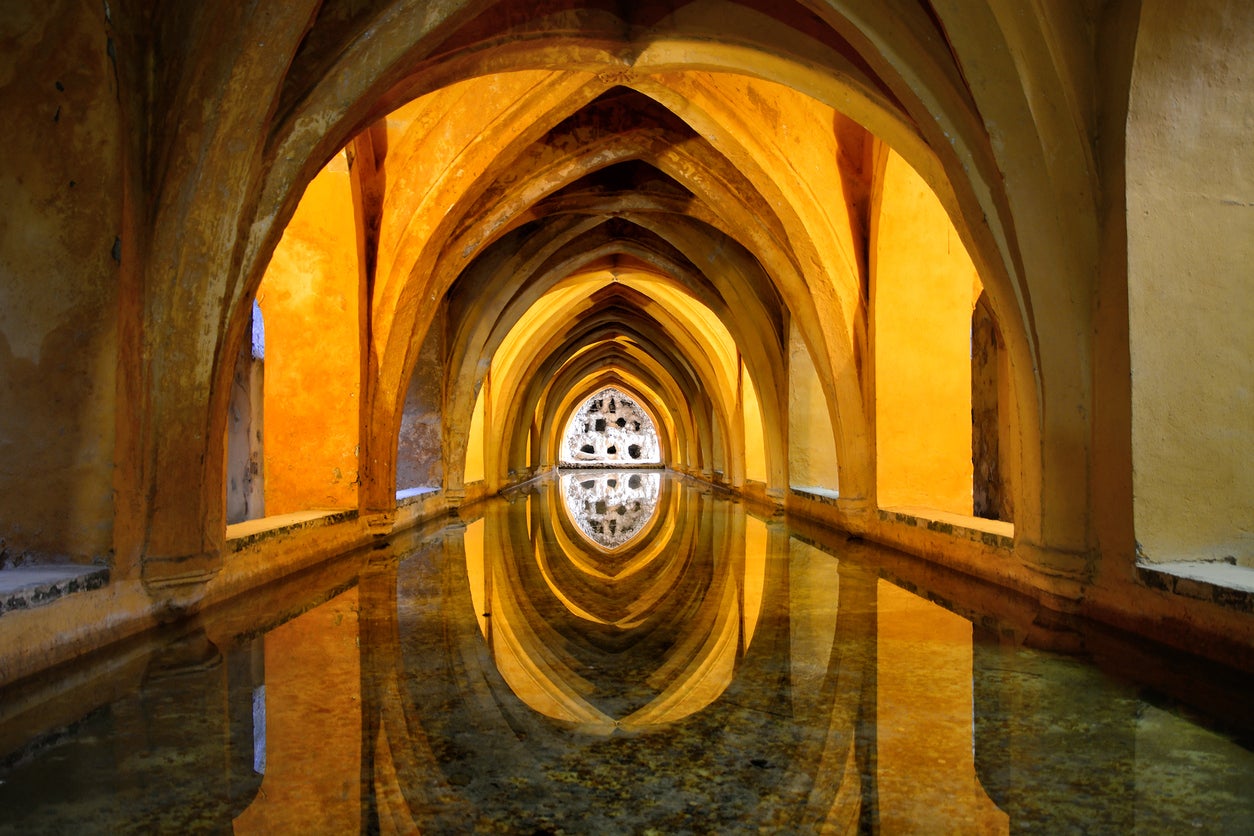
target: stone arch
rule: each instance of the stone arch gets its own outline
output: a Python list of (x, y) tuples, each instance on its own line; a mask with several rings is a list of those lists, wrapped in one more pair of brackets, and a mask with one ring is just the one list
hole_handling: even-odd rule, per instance
[[(571, 308), (564, 312), (578, 324), (572, 327), (554, 326), (542, 348), (532, 353), (524, 372), (510, 376), (526, 394), (507, 398), (508, 410), (500, 422), (501, 431), (508, 433), (518, 426), (518, 415), (531, 415), (543, 391), (577, 348), (599, 337), (613, 338), (624, 333), (641, 344), (643, 350), (659, 359), (675, 354), (666, 347), (673, 344), (684, 359), (682, 366), (673, 358), (667, 364), (673, 364), (677, 382), (686, 378), (691, 381), (682, 387), (687, 400), (697, 400), (696, 393), (702, 390), (710, 395), (716, 414), (722, 418), (724, 438), (730, 438), (732, 451), (739, 451), (739, 441), (732, 433), (726, 417), (732, 414), (735, 401), (731, 381), (724, 370), (701, 354), (702, 341), (680, 320), (657, 308), (647, 314), (630, 304), (619, 309), (595, 299), (583, 302), (587, 309), (578, 316), (569, 316), (574, 312)], [(624, 328), (623, 319), (636, 320), (632, 326)], [(686, 367), (692, 370), (684, 374), (678, 371)], [(619, 290), (610, 292), (616, 297), (623, 292)]]
[[(785, 459), (780, 455), (770, 454), (772, 475), (771, 479), (772, 483), (782, 484), (785, 478), (782, 474)], [(846, 412), (853, 412), (855, 408), (860, 411), (860, 403), (858, 399), (858, 388), (856, 379), (850, 377), (844, 386), (847, 392), (846, 402), (855, 405)], [(615, 135), (608, 138), (612, 147), (619, 147), (627, 143), (628, 149), (625, 153), (625, 158), (632, 158), (638, 155), (638, 151), (630, 150), (630, 141), (625, 142), (621, 136)], [(477, 225), (499, 230), (506, 226), (500, 221), (490, 217), (479, 221)], [(464, 254), (471, 251), (475, 245), (463, 238), (456, 246), (452, 247), (452, 252), (460, 252)], [(582, 155), (595, 161), (597, 165), (603, 166), (607, 162), (594, 150), (583, 149)], [(769, 410), (766, 413), (768, 431), (772, 431), (779, 424)], [(451, 275), (444, 278), (438, 278), (434, 280), (436, 288), (442, 288), (446, 282), (453, 280)], [(753, 373), (756, 380), (763, 381), (768, 380), (767, 376), (761, 373), (760, 369), (756, 369)], [(550, 182), (534, 195), (535, 200), (543, 193), (545, 188), (550, 190), (556, 186)], [(587, 169), (579, 169), (566, 175), (564, 179), (568, 181)], [(822, 330), (814, 327), (811, 334), (817, 334), (814, 339), (821, 339)], [(776, 374), (768, 379), (777, 381), (782, 378), (782, 374)], [(516, 175), (510, 175), (514, 178), (511, 182), (517, 185), (521, 179)], [(851, 364), (841, 361), (840, 368), (850, 368)], [(798, 305), (806, 304), (803, 296), (796, 301)], [(778, 352), (768, 352), (767, 358), (778, 356)], [(796, 237), (803, 234), (802, 230), (798, 229), (793, 231)], [(776, 343), (782, 342), (782, 337), (776, 336)], [(770, 404), (776, 404), (779, 400), (772, 398)], [(855, 455), (851, 454), (846, 458), (854, 460)], [(405, 292), (414, 293), (414, 287)], [(404, 333), (406, 329), (402, 328), (397, 333)], [(416, 265), (413, 272), (424, 272), (418, 270)], [(581, 95), (581, 100), (586, 98), (586, 93)], [(390, 355), (399, 358), (399, 353)], [(495, 165), (504, 165), (498, 161)], [(794, 296), (799, 296), (798, 292), (794, 292)], [(430, 247), (429, 241), (424, 246)], [(416, 326), (421, 329), (421, 323)], [(439, 269), (448, 269), (441, 266)], [(528, 202), (522, 201), (524, 205)]]
[[(781, 320), (765, 277), (740, 285), (726, 281), (721, 270), (701, 275), (692, 266), (708, 250), (724, 251), (728, 271), (759, 270), (749, 256), (737, 256), (734, 242), (710, 241), (711, 234), (678, 222), (660, 223), (646, 213), (638, 217), (629, 211), (622, 218), (655, 232), (657, 245), (651, 248), (640, 240), (607, 235), (604, 219), (559, 221), (534, 234), (528, 230), (521, 238), (520, 253), (528, 253), (521, 263), (506, 253), (492, 255), (508, 242), (509, 234), (486, 251), (462, 276), (451, 291), (458, 324), (456, 334), (453, 367), (458, 382), (450, 389), (450, 409), (466, 408), (471, 400), (466, 394), (510, 327), (555, 282), (588, 262), (631, 254), (660, 277), (677, 276), (676, 284), (706, 303), (731, 330), (759, 380), (781, 380), (784, 374), (779, 361), (781, 336), (769, 325)], [(768, 298), (741, 295), (742, 304), (733, 308), (722, 299), (735, 295), (737, 286), (752, 286), (756, 281)], [(544, 265), (541, 280), (531, 280), (533, 265)], [(780, 419), (770, 410), (767, 418), (777, 423)], [(569, 242), (560, 249), (554, 247), (563, 240)], [(492, 324), (491, 336), (484, 334)]]
[[(900, 132), (903, 148), (928, 149), (938, 157), (920, 170), (950, 175), (941, 199), (955, 209), (956, 225), (990, 276), (990, 293), (1007, 332), (1024, 430), (1021, 490), (1030, 512), (1015, 530), (1043, 561), (1071, 576), (1082, 569), (1089, 545), (1087, 504), (1086, 338), (1068, 332), (1071, 323), (1089, 321), (1079, 301), (1092, 265), (1093, 213), (1065, 211), (1064, 194), (1093, 195), (1084, 156), (1086, 120), (1063, 82), (1045, 33), (1066, 28), (1057, 21), (1019, 20), (1003, 3), (936, 3), (937, 16), (951, 38), (935, 38), (935, 24), (920, 7), (896, 17), (870, 3), (809, 3), (876, 77), (869, 87), (831, 70), (850, 62), (829, 44), (824, 61), (797, 61), (794, 49), (714, 38), (709, 49), (724, 70), (776, 74), (781, 81), (825, 101), (851, 95)], [(266, 43), (215, 56), (215, 65), (184, 92), (188, 101), (217, 100), (219, 90), (248, 91), (247, 100), (227, 99), (219, 120), (201, 128), (190, 122), (172, 136), (204, 138), (172, 171), (157, 206), (146, 277), (153, 301), (142, 315), (145, 344), (166, 349), (161, 359), (146, 359), (141, 387), (151, 394), (134, 447), (134, 469), (119, 480), (137, 496), (167, 495), (185, 500), (124, 510), (120, 539), (150, 557), (151, 577), (200, 578), (221, 546), (221, 434), (229, 369), (222, 346), (238, 342), (259, 268), (295, 203), (294, 193), (389, 98), (388, 90), (401, 89), (413, 66), (432, 88), (451, 82), (456, 66), (440, 69), (439, 43), (488, 5), (475, 3), (420, 10), (399, 2), (382, 7), (337, 39), (318, 26), (308, 4), (271, 15), (240, 13), (241, 44)], [(619, 52), (584, 45), (566, 57), (580, 66), (630, 69), (642, 52), (621, 41)], [(231, 183), (218, 197), (195, 206), (192, 234), (183, 236), (190, 196), (209, 192), (206, 182)], [(210, 327), (181, 333), (166, 320), (164, 305), (184, 310)], [(693, 4), (692, 15), (711, 27), (722, 4)], [(650, 46), (661, 54), (665, 33), (652, 33)], [(404, 31), (384, 25), (414, 15)], [(265, 38), (246, 37), (249, 27), (265, 32)], [(273, 107), (256, 108), (258, 94)], [(367, 450), (367, 471), (378, 453)], [(528, 59), (537, 63), (543, 41)], [(481, 55), (481, 71), (494, 59)], [(352, 64), (357, 73), (335, 72)]]

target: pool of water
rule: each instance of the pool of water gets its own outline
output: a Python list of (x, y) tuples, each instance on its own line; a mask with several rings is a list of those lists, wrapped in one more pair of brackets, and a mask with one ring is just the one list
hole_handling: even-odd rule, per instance
[(460, 519), (402, 533), (285, 583), (58, 674), (58, 687), (41, 686), (38, 702), (13, 691), (0, 731), (0, 831), (18, 833), (144, 832), (327, 833), (768, 833), (1249, 832), (1254, 829), (1254, 757), (1249, 746), (1249, 677), (1034, 609), (1028, 602), (889, 550), (776, 518), (655, 471), (578, 472), (479, 505)]

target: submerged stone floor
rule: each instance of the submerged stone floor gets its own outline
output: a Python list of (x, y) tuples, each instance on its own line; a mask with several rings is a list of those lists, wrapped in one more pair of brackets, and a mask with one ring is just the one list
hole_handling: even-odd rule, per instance
[[(959, 578), (915, 571), (908, 558), (839, 536), (801, 538), (780, 520), (756, 518), (737, 505), (666, 476), (649, 516), (625, 505), (640, 500), (607, 479), (604, 492), (563, 492), (555, 479), (507, 499), (483, 503), (458, 522), (396, 535), (369, 552), (343, 556), (322, 575), (182, 625), (146, 649), (79, 676), (74, 694), (45, 683), (46, 701), (1, 693), (0, 727), (0, 832), (468, 833), (1055, 832), (1114, 833), (1248, 833), (1254, 821), (1254, 756), (1246, 705), (1250, 678), (1117, 636), (1083, 631), (1080, 655), (1050, 652), (1044, 617), (1028, 608), (976, 606), (1006, 598)], [(640, 520), (632, 538), (600, 539), (608, 520)]]

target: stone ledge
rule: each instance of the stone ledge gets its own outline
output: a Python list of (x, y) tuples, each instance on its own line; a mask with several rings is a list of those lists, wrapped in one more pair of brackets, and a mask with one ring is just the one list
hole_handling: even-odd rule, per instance
[(790, 494), (806, 499), (812, 500), (827, 505), (836, 506), (840, 498), (839, 492), (835, 490), (826, 489), (818, 487), (806, 486), (791, 486), (789, 489)]
[(962, 515), (928, 508), (896, 506), (878, 509), (881, 521), (923, 528), (952, 536), (958, 536), (996, 548), (1012, 549), (1014, 545), (1014, 529), (1012, 523)]
[(400, 507), (418, 502), (425, 496), (437, 494), (441, 491), (436, 487), (415, 487), (396, 491), (396, 496), (397, 506)]
[(1216, 561), (1180, 561), (1154, 564), (1138, 563), (1136, 568), (1138, 579), (1148, 587), (1195, 599), (1212, 602), (1226, 608), (1254, 614), (1254, 568)]
[(355, 509), (347, 509), (332, 511), (306, 511), (260, 518), (229, 525), (226, 532), (227, 550), (231, 552), (238, 552), (258, 542), (304, 529), (326, 526), (356, 518), (359, 512)]
[(109, 582), (109, 571), (108, 567), (89, 565), (46, 565), (8, 568), (0, 571), (0, 615), (10, 611), (28, 609), (43, 605), (73, 593), (102, 588)]

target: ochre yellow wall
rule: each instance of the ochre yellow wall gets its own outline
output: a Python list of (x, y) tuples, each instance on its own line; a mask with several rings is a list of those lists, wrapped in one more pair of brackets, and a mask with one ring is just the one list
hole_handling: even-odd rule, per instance
[(749, 374), (742, 364), (742, 396), (743, 410), (745, 473), (746, 479), (767, 483), (767, 473), (764, 436), (761, 410), (757, 393)]
[(359, 433), (360, 365), (359, 274), (356, 231), (348, 172), (339, 154), (308, 187), (273, 256), (258, 293), (266, 328), (264, 406), (265, 505), (268, 516), (315, 508), (354, 507), (357, 503), (357, 449)]
[(767, 565), (770, 558), (770, 533), (765, 523), (747, 514), (744, 519), (744, 552), (739, 579), (742, 597), (742, 629), (744, 653), (750, 648), (762, 609), (766, 584)]
[(484, 449), (485, 395), (488, 384), (486, 380), (477, 395), (467, 436), (467, 440), (464, 469), (464, 485), (484, 479), (485, 474), (484, 459)]
[(789, 351), (788, 366), (789, 388), (788, 417), (789, 483), (796, 487), (814, 487), (835, 491), (838, 487), (837, 456), (832, 422), (824, 392), (813, 362), (798, 329), (793, 325), (789, 330)]
[(1254, 566), (1254, 347), (1254, 210), (1254, 156), (1250, 134), (1254, 97), (1248, 69), (1254, 65), (1254, 4), (1204, 0), (1189, 4), (1188, 15), (1167, 0), (1145, 0), (1130, 95), (1127, 143), (1128, 288), (1131, 335), (1133, 479), (1135, 534), (1142, 554), (1151, 561), (1230, 558)]
[(872, 295), (874, 329), (877, 490), (879, 507), (922, 506), (969, 516), (972, 509), (970, 328), (976, 270), (939, 201), (925, 183), (895, 152), (889, 152), (883, 175), (878, 216), (873, 232)]

